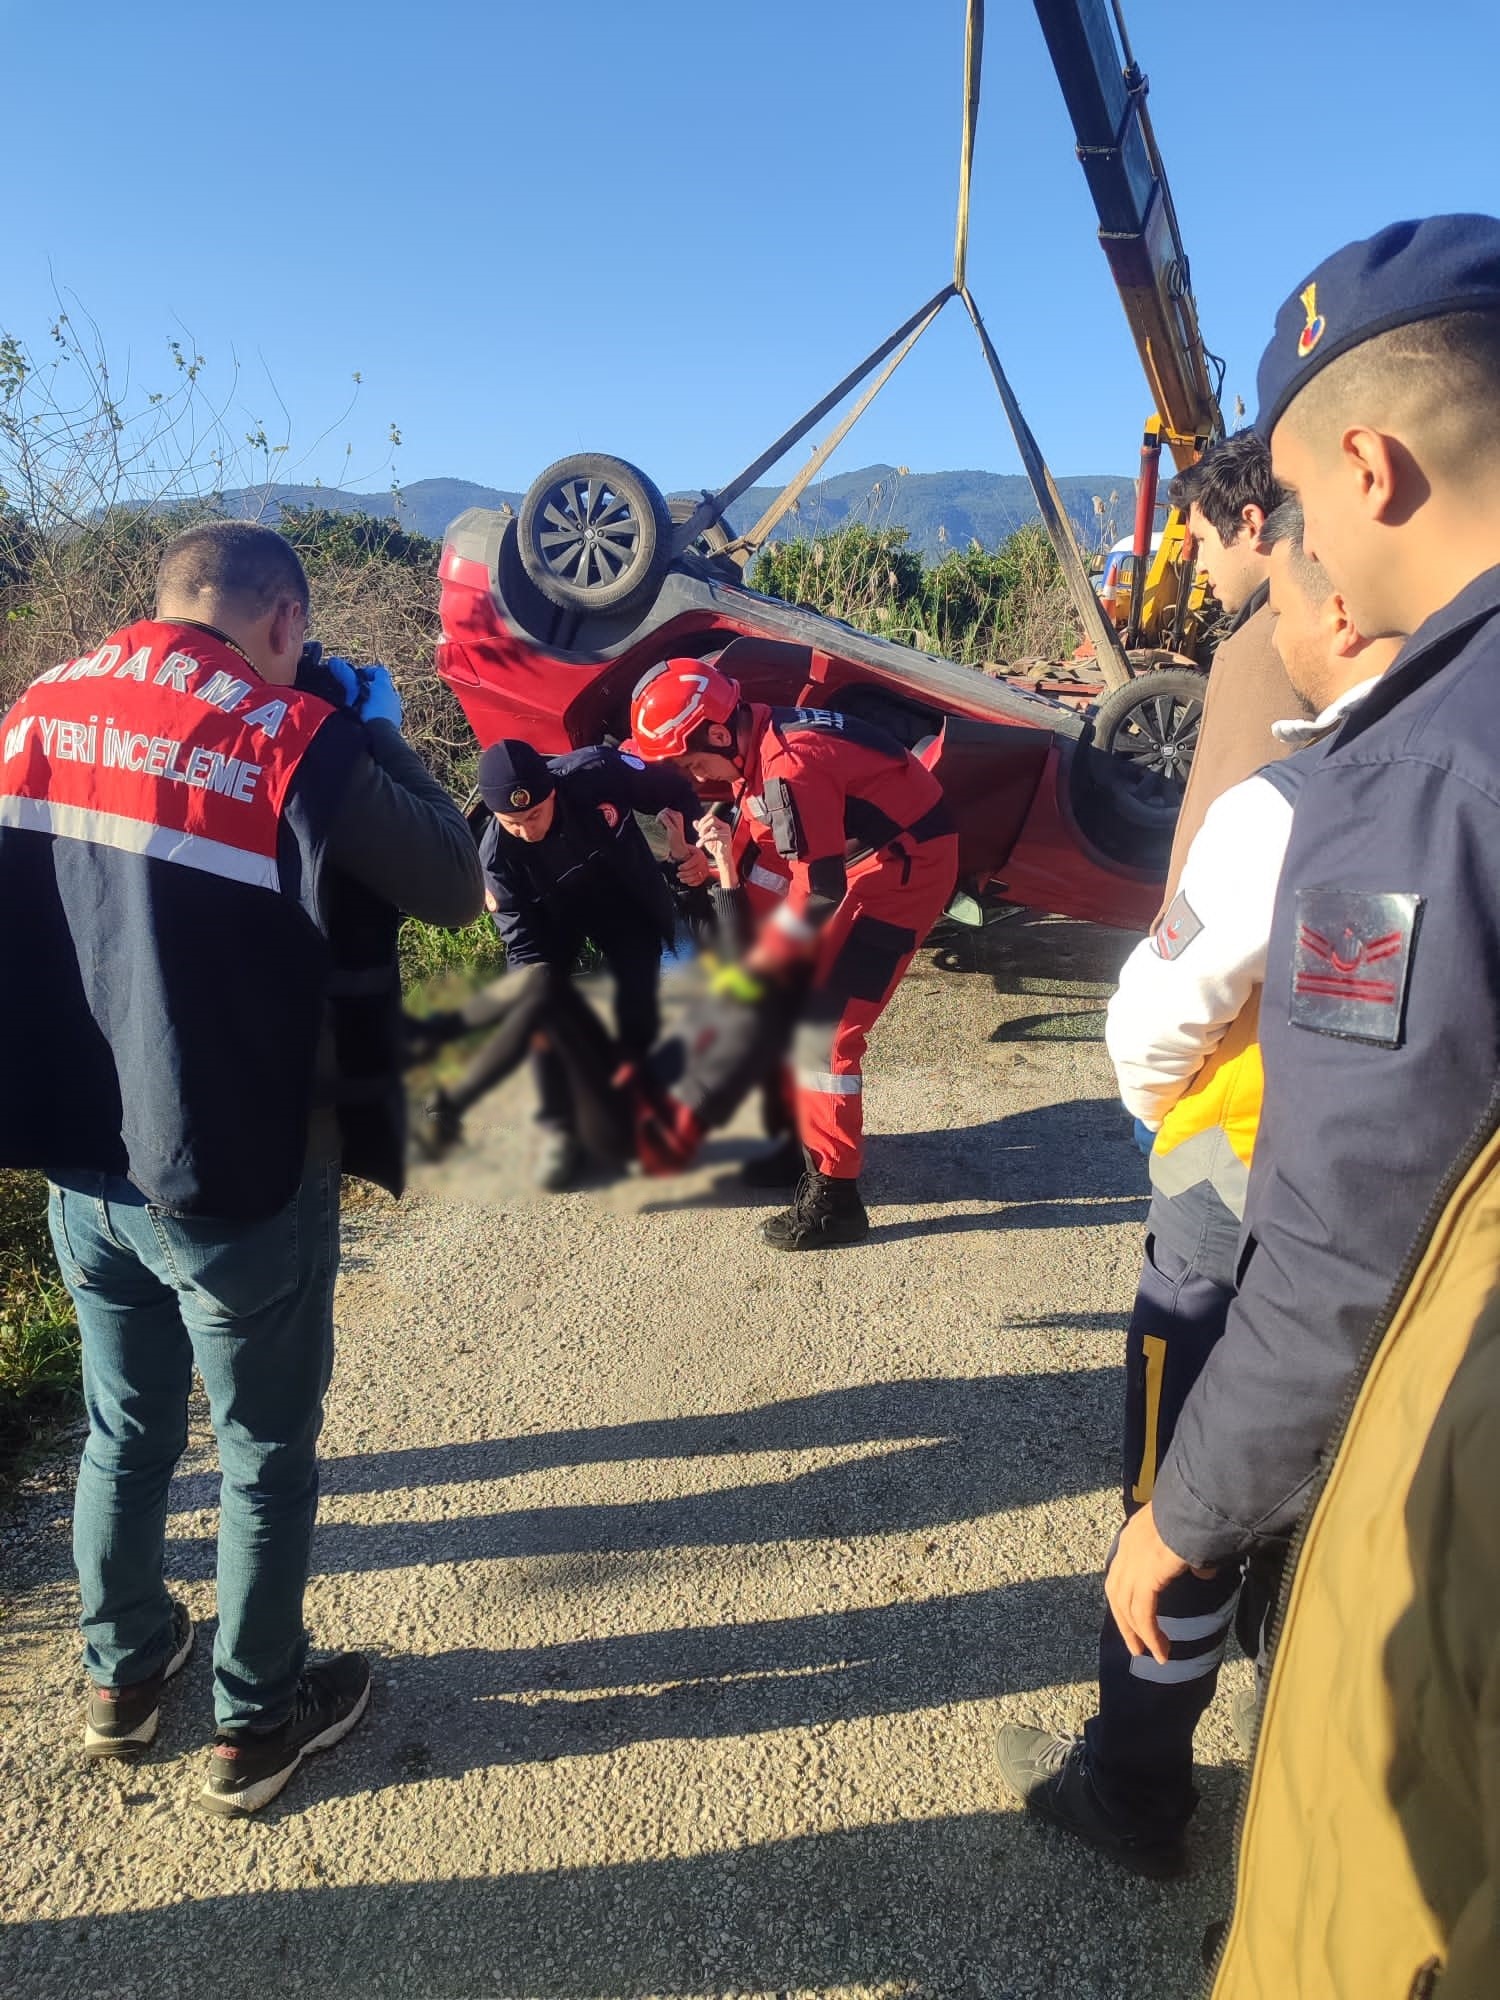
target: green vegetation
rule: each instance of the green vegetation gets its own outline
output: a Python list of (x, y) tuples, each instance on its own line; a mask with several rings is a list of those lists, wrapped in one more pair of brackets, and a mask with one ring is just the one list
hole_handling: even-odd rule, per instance
[(402, 928), (399, 947), (403, 987), (409, 990), (452, 974), (480, 976), (499, 972), (504, 963), (504, 952), (490, 918), (486, 915), (460, 931), (443, 930), (411, 919)]
[(0, 1169), (0, 1482), (18, 1462), (39, 1421), (61, 1413), (74, 1404), (79, 1380), (79, 1357), (72, 1305), (58, 1275), (46, 1223), (46, 1184), (41, 1175)]
[[(286, 465), (286, 449), (258, 422), (233, 430), (234, 384), (215, 381), (203, 357), (169, 342), (158, 385), (111, 375), (94, 329), (63, 314), (32, 348), (0, 331), (0, 712), (43, 669), (87, 650), (112, 630), (150, 613), (160, 553), (179, 529), (205, 517), (268, 514), (301, 552), (312, 588), (312, 629), (328, 651), (388, 663), (406, 704), (406, 732), (435, 774), (460, 798), (471, 787), (477, 748), (455, 699), (431, 669), (438, 630), (436, 572), (440, 546), (390, 518), (365, 518), (310, 504), (277, 512), (271, 475)], [(40, 1175), (0, 1171), (0, 1469), (20, 1455), (29, 1436), (77, 1395), (78, 1351), (72, 1309), (56, 1268), (45, 1221), (46, 1187)], [(499, 956), (493, 928), (486, 922), (454, 936), (409, 924), (402, 938), (403, 971), (416, 984), (455, 966), (486, 966)]]
[(949, 550), (937, 564), (925, 565), (903, 528), (855, 523), (826, 534), (767, 545), (749, 579), (755, 588), (843, 619), (860, 629), (969, 664), (979, 665), (1036, 656), (1063, 657), (1078, 644), (1078, 629), (1057, 558), (1040, 523), (1020, 528), (993, 551), (973, 541), (965, 551)]

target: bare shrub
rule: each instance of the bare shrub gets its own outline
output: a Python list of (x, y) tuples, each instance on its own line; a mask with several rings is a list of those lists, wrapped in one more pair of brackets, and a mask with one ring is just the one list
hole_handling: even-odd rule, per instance
[[(275, 512), (271, 483), (289, 472), (286, 440), (274, 441), (261, 419), (236, 413), (237, 383), (233, 373), (219, 400), (210, 395), (204, 358), (179, 342), (169, 342), (166, 387), (148, 390), (115, 380), (93, 324), (78, 332), (64, 311), (39, 355), (12, 336), (0, 334), (0, 713), (41, 670), (96, 645), (105, 633), (152, 613), (156, 569), (167, 542), (192, 522), (223, 515), (225, 491), (266, 495), (260, 514)], [(441, 781), (462, 792), (469, 781), (476, 747), (456, 701), (431, 668), (438, 627), (437, 544), (402, 531), (397, 523), (312, 512), (279, 522), (302, 553), (312, 590), (312, 628), (329, 652), (389, 665), (406, 705), (406, 733)]]

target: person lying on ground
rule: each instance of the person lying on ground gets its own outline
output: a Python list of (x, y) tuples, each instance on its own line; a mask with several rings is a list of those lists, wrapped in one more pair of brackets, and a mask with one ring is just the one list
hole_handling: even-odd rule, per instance
[(612, 1170), (636, 1162), (649, 1174), (673, 1173), (691, 1164), (708, 1132), (722, 1126), (784, 1059), (801, 996), (795, 979), (753, 979), (739, 963), (747, 940), (748, 914), (743, 891), (736, 885), (728, 829), (710, 812), (694, 829), (717, 874), (711, 890), (718, 929), (717, 952), (711, 957), (708, 990), (691, 1004), (682, 1026), (641, 1056), (628, 1050), (566, 973), (545, 964), (525, 967), (489, 985), (460, 1011), (428, 1018), (424, 1024), (431, 1047), (484, 1027), (493, 1032), (454, 1090), (435, 1092), (412, 1123), (415, 1143), (430, 1160), (442, 1157), (461, 1136), (461, 1110), (501, 1082), (540, 1046), (557, 1065), (569, 1090), (577, 1140), (594, 1160)]

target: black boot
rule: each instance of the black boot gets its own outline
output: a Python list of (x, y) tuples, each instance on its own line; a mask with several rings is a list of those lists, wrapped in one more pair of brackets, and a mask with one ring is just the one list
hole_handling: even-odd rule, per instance
[(762, 1227), (763, 1239), (773, 1248), (787, 1251), (820, 1249), (858, 1243), (868, 1235), (869, 1223), (856, 1180), (832, 1178), (810, 1169), (801, 1180), (790, 1208), (770, 1218)]
[(998, 1731), (997, 1750), (1002, 1783), (1030, 1812), (1099, 1849), (1126, 1869), (1154, 1879), (1170, 1879), (1186, 1872), (1186, 1857), (1181, 1832), (1127, 1825), (1111, 1816), (1097, 1794), (1089, 1771), (1084, 1739), (1016, 1723), (1007, 1723)]
[(412, 1147), (417, 1156), (430, 1162), (440, 1161), (462, 1137), (462, 1114), (440, 1088), (427, 1104), (411, 1118), (410, 1133)]
[(757, 1189), (795, 1187), (808, 1169), (803, 1149), (794, 1136), (788, 1136), (770, 1151), (757, 1155), (746, 1162), (740, 1170), (739, 1179), (744, 1186)]

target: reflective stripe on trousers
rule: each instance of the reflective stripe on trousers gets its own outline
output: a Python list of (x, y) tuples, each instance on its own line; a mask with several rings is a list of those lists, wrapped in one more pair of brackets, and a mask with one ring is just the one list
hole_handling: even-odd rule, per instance
[(917, 845), (904, 840), (851, 871), (844, 900), (821, 932), (811, 989), (793, 1044), (798, 1134), (815, 1169), (835, 1178), (855, 1178), (862, 1162), (863, 1113), (861, 1064), (868, 1036), (918, 948), (947, 905), (957, 874), (957, 840), (948, 835)]

